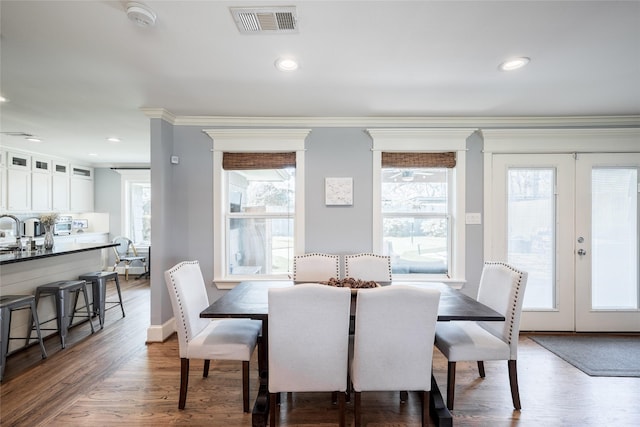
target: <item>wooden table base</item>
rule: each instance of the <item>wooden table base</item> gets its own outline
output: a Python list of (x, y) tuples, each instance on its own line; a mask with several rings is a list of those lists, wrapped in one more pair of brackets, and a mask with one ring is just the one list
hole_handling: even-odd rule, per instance
[[(432, 378), (430, 397), (430, 415), (435, 424), (439, 427), (452, 427), (452, 415), (446, 406), (444, 400), (434, 377)], [(268, 389), (268, 383), (261, 381), (252, 414), (252, 427), (266, 427), (269, 423), (269, 404), (270, 399)]]

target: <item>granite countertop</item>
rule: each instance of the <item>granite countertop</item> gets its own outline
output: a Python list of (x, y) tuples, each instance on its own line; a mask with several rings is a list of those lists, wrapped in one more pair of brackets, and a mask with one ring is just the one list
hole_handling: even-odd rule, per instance
[(109, 248), (118, 245), (115, 243), (109, 242), (107, 243), (83, 243), (55, 244), (54, 248), (50, 250), (28, 251), (16, 251), (0, 253), (0, 265), (29, 261), (45, 258), (81, 252)]

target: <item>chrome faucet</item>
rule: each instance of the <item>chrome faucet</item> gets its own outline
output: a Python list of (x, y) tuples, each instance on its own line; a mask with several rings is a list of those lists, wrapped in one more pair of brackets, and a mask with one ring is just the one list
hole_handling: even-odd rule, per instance
[(22, 233), (21, 228), (21, 221), (16, 216), (9, 214), (2, 214), (1, 216), (0, 214), (0, 219), (5, 217), (10, 218), (14, 220), (16, 224), (16, 243), (18, 247), (18, 251), (21, 247), (21, 237)]

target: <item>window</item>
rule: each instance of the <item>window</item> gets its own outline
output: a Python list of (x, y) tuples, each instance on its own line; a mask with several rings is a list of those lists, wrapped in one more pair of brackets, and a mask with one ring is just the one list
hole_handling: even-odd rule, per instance
[[(279, 167), (264, 169), (252, 169), (268, 163), (270, 157), (268, 153), (246, 153), (241, 157), (251, 163), (251, 167), (239, 162), (230, 162), (226, 159), (238, 153), (224, 153), (223, 160), (227, 184), (226, 199), (226, 257), (228, 261), (226, 275), (236, 276), (257, 275), (286, 274), (292, 270), (292, 262), (294, 241), (295, 193), (295, 167), (289, 165), (295, 163), (295, 153), (288, 153), (289, 161)], [(278, 157), (284, 156), (279, 152)]]
[(449, 193), (450, 189), (450, 174), (447, 168), (383, 168), (381, 191), (382, 212), (383, 253), (392, 257), (392, 274), (437, 274), (449, 276), (451, 237), (451, 210)]
[(122, 230), (121, 234), (131, 239), (137, 249), (151, 246), (151, 195), (150, 170), (120, 170), (122, 185), (122, 195), (123, 199), (122, 208), (123, 212), (122, 219)]
[(214, 184), (214, 280), (219, 289), (229, 289), (242, 280), (252, 279), (288, 279), (292, 266), (293, 254), (303, 250), (304, 244), (304, 140), (310, 130), (244, 129), (205, 130), (213, 140)]
[(471, 130), (411, 129), (376, 129), (368, 131), (373, 139), (373, 182), (374, 198), (373, 251), (391, 256), (393, 277), (400, 280), (420, 280), (432, 278), (438, 280), (457, 282), (464, 282), (464, 177), (466, 138), (471, 134)]

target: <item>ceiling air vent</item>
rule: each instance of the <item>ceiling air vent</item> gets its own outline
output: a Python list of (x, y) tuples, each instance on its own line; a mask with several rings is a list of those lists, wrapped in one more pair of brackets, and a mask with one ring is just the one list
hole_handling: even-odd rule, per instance
[(298, 33), (296, 14), (296, 8), (292, 6), (291, 7), (245, 8), (231, 7), (230, 10), (240, 32), (246, 34), (281, 33)]

